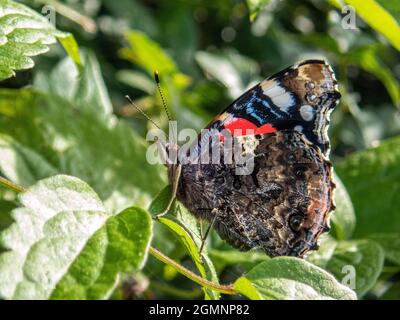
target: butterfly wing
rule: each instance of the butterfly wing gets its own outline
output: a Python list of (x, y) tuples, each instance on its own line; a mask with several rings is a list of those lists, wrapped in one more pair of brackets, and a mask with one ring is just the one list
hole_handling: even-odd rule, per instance
[[(319, 60), (307, 60), (284, 70), (258, 84), (243, 94), (209, 124), (208, 129), (212, 129), (197, 142), (193, 158), (182, 166), (182, 172), (176, 197), (197, 217), (211, 221), (215, 220), (215, 227), (220, 236), (234, 246), (241, 249), (260, 248), (271, 256), (288, 255), (302, 257), (307, 251), (316, 249), (319, 235), (328, 230), (328, 214), (333, 210), (332, 197), (334, 186), (331, 177), (331, 166), (328, 160), (329, 153), (329, 140), (327, 134), (330, 113), (340, 97), (334, 75), (328, 64)], [(235, 160), (228, 164), (224, 158), (227, 143), (222, 133), (225, 129), (239, 141), (240, 150), (254, 160), (254, 169), (250, 174), (238, 175), (236, 169), (241, 165)], [(202, 154), (214, 149), (209, 146), (219, 147), (220, 163), (204, 164), (197, 160)]]
[(230, 105), (209, 124), (207, 128), (220, 130), (227, 129), (233, 136), (245, 135), (246, 129), (253, 129), (256, 135), (284, 130), (294, 130), (302, 133), (311, 144), (320, 150), (324, 157), (328, 159), (330, 146), (327, 131), (329, 124), (330, 113), (340, 97), (335, 76), (329, 64), (322, 60), (307, 60), (295, 65), (291, 66), (261, 82), (246, 92)]
[(237, 163), (227, 164), (188, 164), (183, 167), (177, 197), (196, 217), (210, 221), (215, 219), (214, 226), (220, 237), (239, 249), (246, 250), (253, 248), (261, 249), (271, 256), (293, 256), (302, 257), (307, 251), (317, 249), (317, 242), (320, 234), (329, 230), (328, 221), (329, 213), (333, 210), (332, 193), (334, 186), (331, 180), (331, 164), (324, 160), (319, 150), (311, 147), (301, 134), (294, 130), (247, 137), (254, 140), (253, 147), (245, 150), (254, 156), (254, 169), (250, 175), (237, 175), (235, 171)]

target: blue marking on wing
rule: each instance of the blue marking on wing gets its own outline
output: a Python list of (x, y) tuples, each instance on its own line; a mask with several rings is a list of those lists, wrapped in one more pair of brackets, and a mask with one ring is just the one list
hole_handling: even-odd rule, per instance
[(263, 116), (259, 114), (258, 115), (257, 109), (254, 108), (254, 102), (260, 102), (257, 100), (260, 100), (256, 97), (256, 93), (254, 93), (252, 97), (246, 106), (246, 112), (250, 115), (256, 119), (261, 123), (263, 123), (265, 120)]

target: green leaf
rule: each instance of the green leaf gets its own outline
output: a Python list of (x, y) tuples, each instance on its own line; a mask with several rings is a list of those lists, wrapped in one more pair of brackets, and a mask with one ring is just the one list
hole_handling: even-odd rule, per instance
[(384, 65), (379, 57), (383, 54), (379, 52), (385, 49), (383, 45), (381, 45), (374, 43), (374, 44), (352, 49), (350, 53), (346, 57), (346, 59), (353, 63), (358, 65), (362, 68), (376, 77), (382, 82), (390, 96), (392, 100), (394, 105), (398, 108), (400, 108), (400, 84), (397, 80), (391, 69)]
[(270, 0), (247, 0), (247, 4), (249, 9), (250, 15), (250, 21), (253, 22), (257, 16), (265, 6), (266, 6), (272, 1)]
[(398, 50), (400, 51), (400, 27), (398, 21), (383, 7), (377, 1), (373, 0), (345, 0), (346, 4), (353, 6), (355, 9), (357, 14), (361, 17), (376, 31), (380, 33), (387, 38), (392, 45)]
[[(266, 261), (259, 264), (247, 273), (245, 276), (263, 299), (282, 300), (300, 300), (341, 299), (356, 299), (354, 292), (345, 286), (339, 283), (332, 275), (308, 262), (297, 258), (285, 257), (278, 257)], [(255, 296), (254, 292), (250, 295)]]
[(119, 81), (134, 88), (137, 88), (150, 95), (153, 95), (156, 91), (156, 84), (154, 80), (150, 79), (147, 75), (142, 72), (140, 72), (129, 70), (121, 70), (117, 72), (116, 76)]
[(109, 115), (112, 113), (113, 109), (108, 92), (103, 79), (99, 63), (93, 53), (84, 50), (83, 54), (84, 66), (79, 72), (71, 59), (67, 58), (63, 59), (49, 74), (39, 72), (35, 78), (34, 87), (46, 93), (57, 95), (80, 107), (80, 109), (92, 109), (93, 112)]
[(213, 53), (202, 51), (198, 51), (195, 56), (196, 60), (205, 73), (210, 75), (217, 80), (227, 88), (231, 98), (234, 99), (243, 93), (250, 84), (257, 81), (258, 77), (259, 67), (255, 61), (234, 51), (226, 50), (225, 52)]
[[(158, 220), (177, 236), (185, 247), (196, 266), (201, 276), (214, 282), (218, 283), (218, 278), (213, 264), (209, 257), (208, 257), (206, 248), (204, 247), (200, 258), (199, 251), (201, 243), (201, 236), (199, 230), (199, 224), (195, 217), (178, 204), (175, 217), (159, 217)], [(171, 187), (169, 186), (163, 189), (153, 201), (148, 210), (153, 214), (158, 214), (164, 212), (171, 196)], [(208, 289), (204, 289), (207, 298), (218, 299), (219, 297), (218, 293)]]
[[(200, 258), (199, 252), (199, 248), (198, 241), (196, 243), (190, 234), (190, 232), (187, 228), (187, 225), (184, 227), (178, 223), (170, 219), (164, 217), (160, 217), (159, 221), (171, 230), (181, 241), (186, 248), (191, 257), (195, 264), (201, 276), (214, 282), (219, 282), (213, 265), (206, 252), (202, 252), (202, 256)], [(204, 291), (206, 295), (206, 298), (214, 299), (218, 299), (220, 294), (204, 287)]]
[(356, 223), (356, 219), (354, 210), (353, 205), (345, 187), (338, 176), (334, 173), (333, 178), (336, 187), (334, 197), (336, 207), (335, 211), (331, 214), (331, 221), (333, 225), (336, 236), (339, 240), (349, 239), (353, 233)]
[(81, 70), (82, 66), (81, 58), (78, 45), (73, 35), (72, 34), (63, 32), (64, 33), (58, 33), (57, 36), (58, 41), (60, 42), (66, 51), (77, 67)]
[(215, 264), (219, 264), (221, 269), (226, 266), (236, 266), (240, 265), (246, 267), (249, 265), (252, 266), (260, 262), (270, 259), (265, 253), (255, 251), (243, 252), (236, 250), (217, 250), (213, 249), (209, 251), (209, 254)]
[(115, 287), (120, 272), (131, 272), (141, 268), (146, 258), (146, 252), (151, 238), (151, 218), (147, 212), (138, 208), (130, 208), (114, 216), (108, 213), (95, 192), (85, 182), (73, 177), (59, 175), (39, 181), (18, 197), (23, 206), (12, 211), (12, 216), (15, 222), (11, 227), (1, 233), (0, 242), (8, 250), (0, 255), (0, 296), (9, 299), (47, 299), (51, 297), (64, 299), (107, 298)]
[(94, 111), (92, 107), (82, 108), (56, 96), (47, 94), (43, 95), (31, 90), (0, 90), (0, 120), (0, 132), (6, 132), (14, 137), (21, 144), (41, 154), (60, 172), (79, 177), (89, 183), (99, 194), (110, 211), (118, 212), (134, 203), (140, 205), (146, 205), (164, 182), (164, 168), (159, 165), (150, 165), (146, 158), (146, 143), (123, 121), (118, 120), (112, 115), (105, 115)]
[(384, 142), (378, 147), (361, 152), (353, 154), (335, 165), (336, 170), (346, 186), (352, 200), (355, 210), (357, 218), (357, 224), (354, 233), (354, 237), (360, 237), (367, 236), (374, 233), (398, 232), (400, 229), (400, 216), (399, 212), (400, 204), (400, 198), (398, 195), (400, 191), (400, 138), (394, 138)]
[(332, 237), (328, 234), (326, 234), (322, 236), (322, 237), (319, 244), (320, 245), (319, 249), (315, 251), (311, 251), (306, 257), (306, 260), (320, 267), (325, 269), (327, 264), (332, 257), (333, 255), (338, 242)]
[[(374, 285), (383, 268), (384, 257), (384, 253), (381, 247), (375, 242), (368, 240), (359, 240), (357, 241), (345, 241), (339, 242), (332, 259), (328, 263), (326, 268), (336, 276), (340, 281), (344, 280), (349, 270), (345, 268), (354, 267), (355, 275), (355, 290), (360, 298)], [(350, 279), (348, 284), (351, 284)]]
[(49, 45), (55, 43), (58, 37), (67, 51), (78, 64), (78, 51), (76, 43), (72, 35), (58, 31), (46, 18), (22, 4), (9, 0), (0, 0), (0, 81), (15, 75), (15, 70), (31, 69), (35, 64), (30, 57), (45, 53), (49, 50)]
[(43, 178), (57, 174), (57, 170), (51, 165), (40, 155), (34, 151), (21, 145), (8, 136), (0, 134), (0, 172), (6, 177), (13, 182), (24, 186), (28, 186)]
[(400, 233), (391, 233), (387, 234), (374, 234), (367, 237), (378, 243), (383, 249), (385, 253), (385, 257), (387, 260), (400, 266)]
[(138, 207), (131, 207), (114, 216), (110, 217), (102, 228), (98, 230), (88, 242), (70, 267), (68, 271), (59, 282), (51, 295), (50, 299), (101, 299), (108, 298), (112, 292), (119, 279), (119, 274), (124, 273), (131, 273), (142, 268), (145, 262), (147, 255), (147, 250), (150, 243), (152, 225), (150, 215), (144, 210)]
[(132, 31), (134, 30), (128, 32), (125, 36), (131, 47), (123, 48), (120, 51), (120, 56), (125, 59), (131, 61), (145, 69), (152, 76), (154, 72), (157, 69), (161, 75), (170, 75), (178, 71), (178, 69), (172, 58), (166, 53), (164, 51), (159, 44), (149, 38), (145, 33), (138, 31)]
[(245, 277), (239, 277), (234, 283), (234, 289), (239, 293), (243, 295), (252, 300), (261, 300), (263, 299), (262, 295), (258, 292), (249, 280)]

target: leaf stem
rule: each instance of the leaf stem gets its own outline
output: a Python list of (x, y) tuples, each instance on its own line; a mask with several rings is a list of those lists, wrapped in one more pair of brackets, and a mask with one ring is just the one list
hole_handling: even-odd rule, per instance
[(180, 273), (185, 276), (191, 280), (204, 287), (206, 287), (225, 294), (236, 294), (232, 284), (224, 285), (215, 283), (201, 277), (170, 258), (159, 251), (153, 247), (150, 246), (149, 253), (159, 260), (169, 265), (175, 269)]
[[(162, 262), (169, 265), (178, 271), (178, 272), (200, 285), (214, 290), (226, 294), (237, 294), (232, 284), (225, 285), (216, 283), (203, 278), (181, 265), (153, 247), (149, 246), (149, 253)], [(18, 193), (24, 192), (26, 189), (23, 187), (10, 181), (5, 178), (0, 176), (0, 185), (1, 185)]]
[(0, 177), (0, 185), (2, 185), (7, 188), (12, 190), (18, 193), (24, 192), (26, 189), (21, 186), (18, 185), (12, 182), (1, 176)]

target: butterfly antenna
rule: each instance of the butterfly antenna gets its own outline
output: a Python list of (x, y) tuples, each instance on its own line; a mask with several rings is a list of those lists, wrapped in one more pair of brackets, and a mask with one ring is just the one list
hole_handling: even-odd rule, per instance
[(129, 96), (130, 95), (125, 95), (125, 97), (130, 103), (133, 107), (134, 107), (148, 120), (159, 129), (162, 130), (155, 122), (155, 121), (148, 116), (144, 111), (144, 110), (137, 105)]
[(158, 70), (155, 70), (154, 72), (154, 76), (155, 80), (158, 90), (159, 93), (163, 104), (164, 109), (169, 120), (170, 121), (172, 121), (172, 119), (168, 108), (165, 101), (161, 88), (160, 83)]

